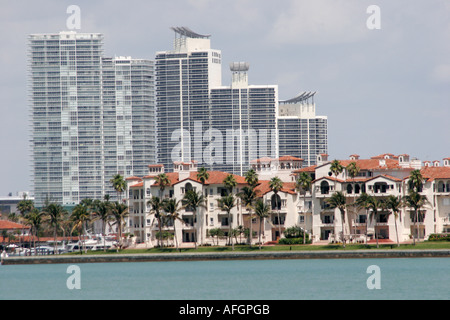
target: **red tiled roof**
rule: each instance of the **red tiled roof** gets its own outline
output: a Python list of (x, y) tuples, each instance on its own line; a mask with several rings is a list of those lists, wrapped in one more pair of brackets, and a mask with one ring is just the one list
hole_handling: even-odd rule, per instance
[(130, 188), (141, 187), (143, 187), (144, 183), (142, 182), (138, 183), (134, 185), (131, 185)]
[(432, 181), (436, 179), (450, 179), (450, 167), (424, 167), (421, 169), (421, 173), (423, 177)]
[(312, 166), (299, 169), (293, 171), (293, 173), (308, 172), (315, 172), (315, 170), (317, 167), (317, 165), (314, 165)]
[[(219, 171), (207, 171), (209, 175), (209, 178), (205, 181), (205, 185), (220, 184), (222, 184), (224, 180), (230, 173)], [(190, 174), (189, 178), (183, 180), (183, 181), (188, 179), (191, 180), (201, 183), (201, 182), (197, 177), (198, 172), (194, 171), (196, 172), (190, 172)], [(244, 177), (237, 175), (233, 175), (238, 185), (239, 184), (247, 184)]]
[[(255, 190), (258, 196), (260, 196), (264, 195), (272, 190), (269, 185), (270, 181), (268, 180), (262, 180), (258, 182), (260, 183), (255, 187)], [(283, 186), (281, 190), (279, 191), (282, 192), (292, 194), (296, 194), (295, 187), (295, 183), (293, 182), (283, 182)]]
[(134, 176), (130, 177), (129, 177), (124, 180), (143, 180), (141, 178)]
[(25, 225), (20, 224), (7, 220), (0, 220), (0, 230), (19, 229), (30, 229), (30, 227)]

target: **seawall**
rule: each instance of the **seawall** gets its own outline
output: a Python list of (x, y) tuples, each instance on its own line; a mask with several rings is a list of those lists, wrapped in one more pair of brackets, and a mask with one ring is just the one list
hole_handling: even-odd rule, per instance
[(3, 265), (38, 264), (68, 264), (91, 263), (138, 262), (179, 261), (197, 261), (220, 260), (253, 260), (276, 259), (350, 259), (373, 258), (420, 258), (443, 257), (450, 257), (450, 249), (437, 249), (435, 250), (378, 250), (330, 251), (272, 252), (223, 252), (193, 253), (129, 254), (78, 255), (15, 257), (11, 257), (5, 258), (2, 262)]

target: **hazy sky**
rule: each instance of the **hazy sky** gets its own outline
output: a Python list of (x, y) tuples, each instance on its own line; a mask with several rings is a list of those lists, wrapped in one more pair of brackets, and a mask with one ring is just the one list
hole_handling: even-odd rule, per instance
[[(0, 29), (1, 35), (0, 66), (0, 127), (1, 133), (0, 196), (24, 190), (31, 190), (29, 107), (27, 96), (27, 36), (32, 33), (53, 33), (66, 30), (67, 10), (68, 5), (78, 5), (81, 10), (81, 29), (77, 32), (97, 32), (105, 34), (105, 56), (123, 55), (153, 59), (156, 51), (171, 49), (174, 36), (171, 26), (186, 26), (201, 34), (211, 34), (212, 47), (222, 50), (223, 84), (229, 85), (231, 77), (228, 66), (230, 62), (245, 61), (250, 63), (249, 84), (279, 84), (279, 99), (290, 99), (302, 91), (318, 91), (315, 101), (317, 114), (328, 116), (329, 155), (331, 159), (346, 159), (355, 152), (365, 158), (382, 153), (409, 154), (422, 160), (441, 160), (450, 155), (450, 2), (446, 0), (411, 1), (403, 0), (307, 0), (194, 0), (62, 1), (0, 0)], [(366, 10), (371, 4), (380, 7), (380, 29), (370, 30), (365, 22), (373, 15)]]

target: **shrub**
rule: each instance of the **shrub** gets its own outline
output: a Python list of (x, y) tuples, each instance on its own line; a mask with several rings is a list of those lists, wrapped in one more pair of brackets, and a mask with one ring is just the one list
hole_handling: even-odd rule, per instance
[[(303, 238), (301, 237), (297, 237), (299, 238), (283, 238), (278, 241), (278, 244), (287, 245), (294, 245), (303, 244)], [(306, 242), (306, 243), (310, 243), (310, 242), (307, 235)]]
[(428, 241), (450, 241), (450, 234), (430, 234)]

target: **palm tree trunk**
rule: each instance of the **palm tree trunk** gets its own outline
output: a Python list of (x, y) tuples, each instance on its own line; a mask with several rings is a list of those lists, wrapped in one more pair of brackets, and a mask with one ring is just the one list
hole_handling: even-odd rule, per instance
[(230, 242), (232, 246), (232, 250), (234, 251), (234, 244), (232, 238), (232, 227), (231, 218), (231, 214), (232, 213), (228, 212), (228, 216), (229, 228), (229, 242)]
[(194, 222), (194, 239), (195, 249), (197, 249), (197, 244), (198, 228), (198, 222), (196, 221), (197, 219), (196, 208), (194, 211), (194, 218), (193, 216)]
[(263, 221), (261, 217), (260, 216), (259, 231), (259, 250), (261, 250), (261, 237), (262, 225), (262, 221)]
[(413, 245), (415, 245), (416, 235), (415, 233), (417, 232), (416, 226), (417, 218), (417, 210), (415, 210), (415, 216), (416, 218), (413, 225), (414, 225), (413, 236)]
[(345, 215), (345, 211), (343, 212), (341, 212), (342, 232), (342, 236), (343, 248), (345, 248), (345, 242), (344, 229), (345, 225), (344, 227), (345, 222), (344, 224)]
[(249, 231), (249, 244), (251, 248), (252, 245), (252, 219), (251, 208), (249, 211), (249, 220), (250, 224)]
[(394, 216), (395, 221), (394, 219), (396, 234), (397, 244), (398, 248), (400, 246), (399, 244), (399, 240), (397, 227), (397, 223), (396, 220), (397, 220)]
[(374, 230), (375, 236), (377, 248), (379, 248), (378, 238), (377, 233), (377, 217), (375, 213), (374, 218), (374, 223), (375, 221)]
[(176, 246), (176, 251), (178, 251), (178, 244), (176, 232), (176, 228), (175, 223), (177, 221), (173, 221), (174, 233), (175, 242)]

